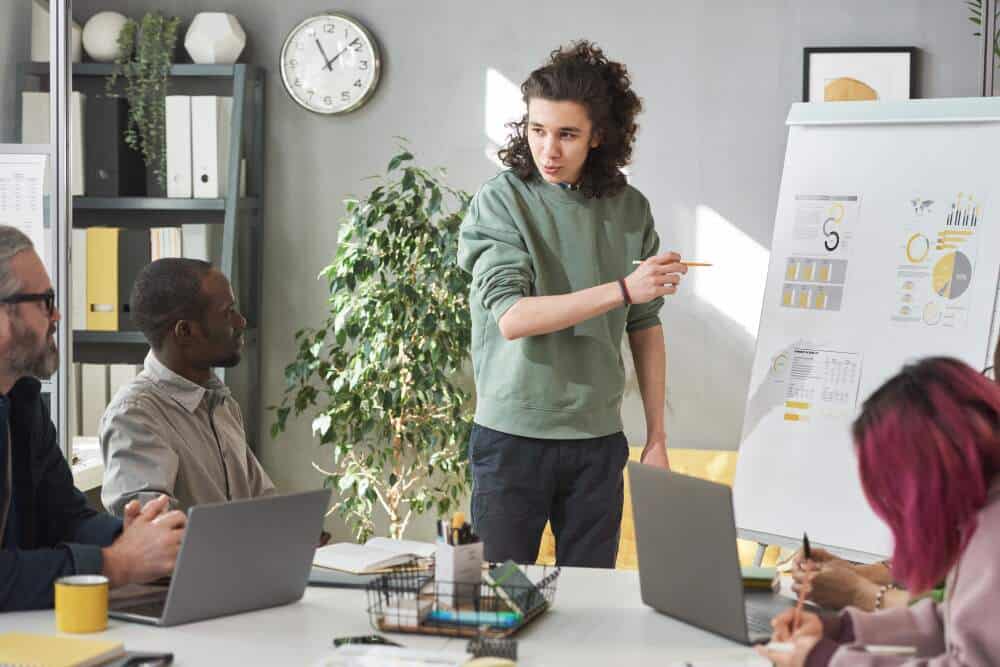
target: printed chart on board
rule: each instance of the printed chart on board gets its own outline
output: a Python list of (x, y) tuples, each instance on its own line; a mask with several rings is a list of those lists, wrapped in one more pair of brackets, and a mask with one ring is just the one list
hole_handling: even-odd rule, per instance
[(846, 195), (800, 194), (795, 197), (794, 225), (792, 231), (792, 253), (787, 257), (781, 296), (781, 306), (790, 308), (839, 311), (843, 306), (843, 297), (846, 285), (853, 232), (857, 225), (860, 203), (860, 195)]
[(969, 312), (969, 288), (976, 270), (979, 241), (979, 224), (984, 214), (983, 202), (973, 194), (960, 192), (956, 196), (936, 198), (915, 197), (911, 202), (912, 216), (900, 233), (896, 279), (896, 299), (890, 316), (893, 323), (909, 327), (946, 327), (963, 328), (967, 325)]

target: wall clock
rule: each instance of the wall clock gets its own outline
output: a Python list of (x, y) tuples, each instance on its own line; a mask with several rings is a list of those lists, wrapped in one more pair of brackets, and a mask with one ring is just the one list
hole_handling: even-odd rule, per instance
[(340, 114), (359, 108), (372, 96), (377, 86), (381, 69), (379, 48), (372, 34), (358, 21), (343, 14), (332, 12), (308, 17), (291, 30), (285, 40), (280, 57), (280, 69), (284, 86), (291, 98), (304, 108), (319, 114)]

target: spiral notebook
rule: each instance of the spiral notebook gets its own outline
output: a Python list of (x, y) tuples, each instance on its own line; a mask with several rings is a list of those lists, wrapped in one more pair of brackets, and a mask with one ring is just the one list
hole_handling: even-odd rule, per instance
[(10, 632), (0, 634), (0, 665), (20, 666), (41, 665), (48, 667), (89, 667), (103, 664), (125, 653), (123, 642), (117, 641), (70, 638), (71, 637)]

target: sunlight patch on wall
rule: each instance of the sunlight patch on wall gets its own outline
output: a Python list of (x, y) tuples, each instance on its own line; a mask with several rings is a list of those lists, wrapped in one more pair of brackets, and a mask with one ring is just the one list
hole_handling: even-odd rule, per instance
[(696, 261), (713, 262), (713, 267), (691, 268), (689, 275), (694, 274), (695, 294), (709, 303), (743, 328), (752, 338), (757, 336), (769, 260), (769, 251), (743, 232), (713, 209), (704, 205), (697, 205), (695, 215), (696, 223), (695, 256), (684, 258)]
[(486, 74), (486, 89), (484, 121), (484, 130), (487, 140), (484, 151), (488, 159), (498, 166), (503, 167), (496, 155), (497, 150), (506, 143), (509, 131), (505, 126), (508, 122), (519, 120), (524, 114), (525, 109), (519, 87), (498, 71), (488, 67)]

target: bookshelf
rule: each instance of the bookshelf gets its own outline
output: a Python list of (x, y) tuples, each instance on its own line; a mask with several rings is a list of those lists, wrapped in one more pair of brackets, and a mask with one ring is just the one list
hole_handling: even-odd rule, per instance
[[(235, 394), (245, 415), (247, 437), (253, 450), (259, 444), (260, 392), (260, 347), (258, 338), (261, 290), (261, 247), (263, 227), (263, 182), (264, 98), (265, 70), (250, 64), (220, 65), (177, 64), (171, 68), (167, 94), (232, 96), (233, 101), (227, 162), (228, 176), (223, 198), (115, 197), (73, 196), (72, 228), (103, 226), (137, 229), (194, 224), (221, 225), (221, 255), (217, 265), (233, 285), (242, 312), (248, 321), (243, 359), (239, 369), (220, 369), (220, 378), (227, 382), (237, 372), (245, 391)], [(71, 337), (74, 362), (93, 364), (141, 364), (149, 348), (140, 331), (90, 331), (74, 327)], [(72, 89), (88, 94), (104, 93), (106, 78), (116, 70), (115, 64), (80, 63), (72, 65)], [(50, 71), (48, 63), (23, 63), (16, 69), (18, 91), (48, 91)], [(240, 197), (241, 163), (245, 159), (245, 195)], [(69, 266), (59, 266), (60, 270), (69, 273)], [(123, 79), (115, 85), (121, 90)]]

